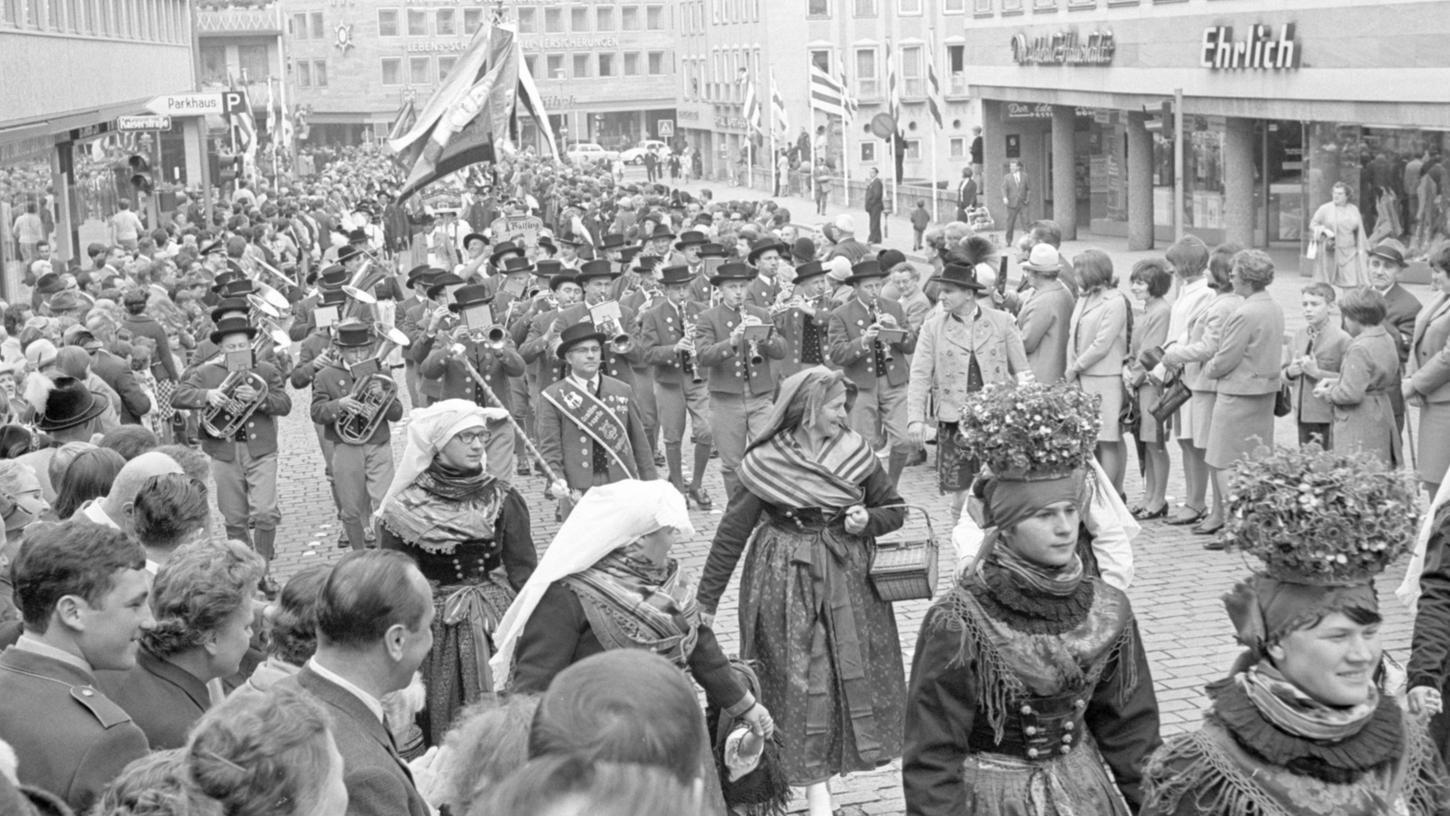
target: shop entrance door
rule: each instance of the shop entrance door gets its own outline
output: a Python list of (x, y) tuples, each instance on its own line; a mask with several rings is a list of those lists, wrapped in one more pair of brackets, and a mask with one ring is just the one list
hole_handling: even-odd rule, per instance
[(1255, 161), (1259, 184), (1255, 192), (1256, 232), (1262, 230), (1265, 245), (1299, 248), (1307, 217), (1304, 182), (1305, 163), (1304, 146), (1304, 128), (1302, 122), (1287, 120), (1264, 120), (1257, 123), (1258, 148)]

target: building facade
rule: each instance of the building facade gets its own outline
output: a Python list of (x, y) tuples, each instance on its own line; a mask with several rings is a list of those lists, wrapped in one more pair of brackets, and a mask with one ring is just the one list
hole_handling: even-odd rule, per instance
[(0, 92), (0, 248), (6, 269), (6, 298), (13, 294), (18, 265), (11, 229), (16, 217), (33, 203), (44, 214), (55, 257), (68, 260), (90, 240), (106, 241), (106, 220), (115, 212), (120, 199), (130, 197), (128, 157), (138, 154), (167, 163), (166, 181), (184, 181), (185, 150), (180, 143), (181, 121), (166, 133), (119, 133), (115, 123), (118, 116), (146, 113), (145, 106), (152, 97), (192, 90), (194, 81), (193, 20), (190, 0), (28, 0), (0, 3)]
[[(353, 143), (382, 137), (409, 97), (420, 107), (453, 66), (474, 32), (500, 8), (497, 4), (451, 0), (293, 0), (286, 5), (290, 96), (307, 111), (311, 143)], [(520, 0), (502, 5), (504, 19), (516, 25), (525, 59), (564, 141), (592, 141), (611, 147), (627, 146), (660, 133), (659, 122), (673, 123), (676, 86), (675, 0), (635, 0), (631, 2), (564, 2), (560, 0)], [(527, 121), (521, 139), (527, 145), (536, 137)]]
[[(1029, 215), (1057, 219), (1069, 236), (1080, 230), (1127, 236), (1135, 249), (1163, 245), (1180, 229), (1214, 243), (1226, 240), (1252, 246), (1307, 249), (1314, 212), (1328, 201), (1337, 182), (1346, 185), (1363, 215), (1367, 241), (1391, 234), (1420, 249), (1444, 229), (1444, 212), (1434, 203), (1448, 177), (1437, 164), (1450, 140), (1450, 53), (1443, 46), (1450, 29), (1450, 3), (1434, 0), (1372, 4), (1356, 0), (1317, 0), (1274, 6), (1242, 0), (973, 0), (964, 35), (971, 91), (983, 104), (987, 201), (1001, 214), (1000, 184), (1009, 161), (1020, 160), (1035, 192)], [(1175, 134), (1175, 96), (1181, 97), (1182, 134)], [(1183, 163), (1174, 162), (1177, 136), (1183, 143)]]

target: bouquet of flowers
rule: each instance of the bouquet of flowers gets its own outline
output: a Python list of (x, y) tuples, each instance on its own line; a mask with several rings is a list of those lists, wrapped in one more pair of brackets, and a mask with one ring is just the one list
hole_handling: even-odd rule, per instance
[(979, 461), (999, 477), (1020, 479), (1063, 475), (1081, 467), (1093, 454), (1100, 426), (1099, 407), (1100, 398), (1068, 385), (1044, 385), (1035, 383), (1020, 386), (989, 388), (969, 394), (962, 408), (958, 440), (969, 452), (970, 457)]
[(1270, 577), (1302, 584), (1331, 586), (1359, 584), (1380, 573), (1412, 544), (1418, 528), (1419, 508), (1417, 486), (1411, 474), (1388, 470), (1370, 455), (1324, 451), (1313, 443), (1300, 449), (1260, 447), (1253, 458), (1239, 461), (1230, 482), (1229, 513), (1224, 534), (1230, 549), (1246, 552), (1262, 560)]

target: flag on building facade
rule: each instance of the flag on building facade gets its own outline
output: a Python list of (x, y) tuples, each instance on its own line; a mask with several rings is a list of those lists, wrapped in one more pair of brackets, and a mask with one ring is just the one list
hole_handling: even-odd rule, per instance
[(844, 74), (838, 79), (812, 62), (810, 70), (809, 85), (810, 104), (813, 109), (829, 115), (839, 116), (848, 121), (853, 120), (857, 107), (856, 101), (850, 96)]
[(460, 56), (454, 67), (417, 114), (414, 122), (388, 141), (396, 162), (407, 172), (407, 179), (397, 198), (401, 201), (435, 180), (473, 164), (495, 160), (496, 155), (513, 151), (518, 127), (517, 115), (520, 105), (532, 114), (551, 151), (557, 155), (557, 148), (540, 99), (522, 59), (516, 35), (510, 28), (498, 25), (481, 26)]
[(887, 82), (888, 98), (888, 113), (900, 128), (901, 100), (896, 55), (888, 42), (885, 52), (888, 70)]
[(769, 76), (770, 90), (771, 120), (772, 132), (777, 139), (785, 140), (789, 138), (789, 123), (784, 98), (779, 89), (772, 69)]
[(753, 133), (760, 131), (761, 127), (761, 114), (760, 105), (754, 81), (750, 78), (746, 68), (741, 68), (738, 82), (744, 87), (744, 100), (742, 104), (742, 113), (748, 132)]
[(927, 107), (930, 115), (939, 130), (944, 129), (944, 99), (939, 79), (939, 74), (936, 68), (937, 49), (936, 48), (934, 34), (928, 33), (928, 54), (926, 63), (927, 85)]

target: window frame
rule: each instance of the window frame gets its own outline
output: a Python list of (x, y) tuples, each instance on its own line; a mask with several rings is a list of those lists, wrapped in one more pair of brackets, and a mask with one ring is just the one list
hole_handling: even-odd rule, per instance
[[(406, 84), (403, 80), (403, 57), (382, 57), (380, 60), (380, 85), (387, 87), (400, 87)], [(394, 81), (388, 82), (388, 69), (390, 65), (395, 69), (394, 74)]]
[[(857, 98), (861, 100), (877, 100), (882, 99), (885, 91), (882, 87), (881, 50), (878, 45), (854, 45), (852, 49), (853, 65), (855, 75), (854, 81)], [(861, 70), (861, 55), (868, 52), (871, 56), (872, 75), (869, 79), (863, 78)], [(868, 90), (865, 82), (871, 82)]]
[[(458, 32), (458, 17), (456, 13), (457, 9), (447, 7), (434, 9), (434, 30), (435, 36), (456, 36)], [(448, 21), (448, 31), (444, 31), (444, 19)]]
[[(431, 55), (425, 55), (413, 54), (408, 57), (408, 85), (425, 86), (433, 84), (431, 78), (436, 76), (436, 70), (434, 66), (434, 61)], [(422, 70), (418, 70), (421, 64)], [(420, 73), (423, 79), (419, 79)]]
[[(407, 8), (405, 16), (406, 27), (405, 25), (406, 36), (411, 37), (424, 37), (429, 36), (428, 25), (428, 19), (429, 17), (427, 8)], [(415, 31), (414, 21), (420, 21), (423, 29), (421, 32)]]
[[(377, 10), (378, 12), (378, 32), (379, 36), (389, 38), (401, 36), (402, 27), (401, 20), (399, 16), (399, 9), (393, 8), (381, 8)], [(390, 34), (385, 29), (385, 16), (390, 16), (392, 21), (392, 30)]]

